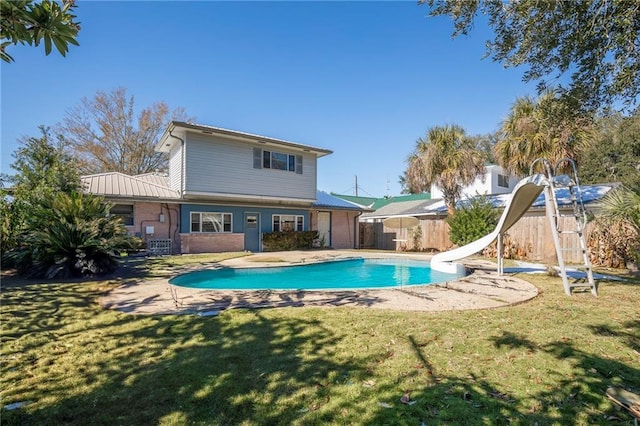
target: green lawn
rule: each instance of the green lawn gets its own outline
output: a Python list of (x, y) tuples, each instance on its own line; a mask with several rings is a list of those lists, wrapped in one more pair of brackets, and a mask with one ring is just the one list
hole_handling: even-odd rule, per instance
[[(640, 281), (602, 282), (598, 299), (588, 293), (565, 297), (559, 277), (525, 276), (541, 290), (541, 296), (525, 304), (493, 310), (456, 312), (412, 313), (350, 308), (293, 308), (227, 311), (216, 317), (178, 316), (145, 317), (104, 310), (95, 302), (101, 292), (130, 278), (126, 274), (114, 281), (14, 284), (3, 282), (1, 296), (1, 388), (2, 406), (26, 401), (21, 408), (1, 411), (2, 425), (82, 424), (163, 425), (199, 424), (203, 425), (424, 424), (476, 425), (632, 424), (632, 417), (612, 406), (605, 396), (607, 386), (619, 386), (640, 394)], [(174, 257), (131, 263), (139, 275), (155, 276), (170, 273), (174, 265), (220, 260), (212, 255), (205, 257)]]

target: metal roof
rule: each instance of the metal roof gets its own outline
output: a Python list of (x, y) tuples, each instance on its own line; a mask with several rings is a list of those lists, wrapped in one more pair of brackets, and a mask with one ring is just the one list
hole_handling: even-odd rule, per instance
[(346, 195), (331, 193), (335, 196), (340, 198), (374, 210), (377, 210), (389, 204), (393, 203), (409, 201), (422, 201), (431, 199), (430, 193), (409, 194), (382, 198), (369, 197), (365, 197)]
[(148, 175), (142, 175), (142, 177), (129, 176), (118, 172), (110, 172), (83, 176), (81, 178), (85, 191), (90, 193), (109, 197), (149, 199), (157, 199), (176, 200), (180, 199), (179, 192), (170, 189), (167, 184), (162, 184), (162, 176), (152, 177)]
[(366, 197), (351, 195), (347, 195), (332, 193), (329, 194), (333, 196), (341, 199), (358, 205), (364, 207), (371, 208), (378, 199), (379, 198), (373, 197)]
[[(130, 176), (117, 172), (111, 172), (82, 176), (81, 178), (85, 191), (97, 195), (120, 198), (145, 200), (143, 199), (181, 200), (179, 192), (170, 189), (168, 175), (153, 173), (134, 176)], [(330, 209), (362, 211), (366, 209), (358, 205), (331, 195), (322, 191), (317, 191), (317, 200), (312, 204), (312, 208), (323, 208)]]
[(317, 198), (316, 202), (312, 204), (312, 208), (325, 208), (347, 210), (351, 210), (362, 211), (367, 209), (357, 204), (353, 203), (332, 195), (323, 191), (317, 191)]
[(167, 173), (161, 173), (154, 172), (150, 173), (142, 174), (132, 176), (132, 177), (143, 180), (156, 185), (169, 188), (170, 180), (169, 182), (169, 177)]
[(391, 202), (379, 208), (373, 212), (363, 214), (361, 218), (378, 218), (394, 216), (420, 215), (424, 215), (425, 209), (430, 205), (438, 202), (440, 200), (421, 200), (416, 200), (403, 201), (395, 202)]
[(308, 145), (302, 144), (281, 139), (273, 138), (255, 134), (212, 126), (194, 123), (177, 121), (172, 121), (163, 134), (155, 148), (159, 152), (169, 152), (176, 142), (175, 137), (171, 137), (171, 132), (178, 128), (186, 130), (195, 131), (210, 135), (215, 134), (226, 136), (252, 142), (256, 142), (269, 145), (284, 146), (291, 148), (314, 153), (319, 157), (331, 154), (333, 151)]
[[(370, 213), (365, 213), (360, 217), (369, 219), (380, 218), (384, 218), (394, 216), (409, 216), (442, 215), (447, 213), (447, 208), (443, 199), (434, 199), (415, 203), (413, 202), (392, 202)], [(580, 189), (582, 193), (583, 203), (586, 205), (593, 204), (600, 200), (610, 191), (620, 186), (620, 183), (606, 183), (595, 185), (581, 185)], [(489, 203), (495, 208), (503, 208), (512, 193), (489, 195), (484, 196)], [(555, 192), (559, 207), (566, 207), (571, 206), (571, 200), (568, 188), (556, 188)], [(545, 208), (545, 203), (544, 192), (535, 200), (530, 209), (541, 209)], [(469, 203), (471, 199), (467, 199), (458, 202), (458, 207), (463, 207)]]

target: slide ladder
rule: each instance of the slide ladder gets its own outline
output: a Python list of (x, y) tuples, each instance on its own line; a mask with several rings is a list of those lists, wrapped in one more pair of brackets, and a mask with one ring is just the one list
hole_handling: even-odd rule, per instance
[[(587, 220), (587, 215), (584, 206), (575, 163), (572, 159), (566, 158), (560, 160), (552, 171), (549, 161), (545, 159), (536, 160), (531, 167), (532, 171), (536, 161), (543, 161), (547, 178), (547, 184), (544, 189), (547, 216), (549, 220), (563, 285), (566, 294), (571, 295), (573, 290), (578, 288), (589, 289), (593, 295), (597, 296), (597, 285), (594, 279), (592, 267), (589, 257), (584, 231)], [(570, 283), (568, 279), (563, 253), (580, 251), (587, 278)], [(563, 212), (559, 209), (556, 188), (567, 188), (572, 207), (569, 213)], [(562, 164), (568, 164), (571, 168), (571, 175), (557, 175), (558, 169)]]

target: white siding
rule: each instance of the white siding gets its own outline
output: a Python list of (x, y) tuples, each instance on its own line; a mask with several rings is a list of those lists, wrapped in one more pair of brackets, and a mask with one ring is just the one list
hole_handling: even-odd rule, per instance
[(181, 191), (182, 177), (183, 172), (182, 167), (182, 145), (176, 145), (169, 154), (169, 173), (170, 185), (169, 185), (172, 190)]
[[(213, 136), (209, 137), (187, 132), (185, 155), (186, 169), (185, 174), (185, 188), (187, 192), (235, 194), (239, 195), (315, 199), (316, 195), (316, 158), (315, 154), (258, 144), (254, 144)], [(303, 174), (287, 171), (267, 169), (257, 169), (253, 167), (253, 147), (257, 147), (277, 152), (295, 155), (303, 155)]]
[[(508, 175), (505, 170), (498, 166), (493, 165), (486, 167), (484, 177), (484, 182), (482, 181), (482, 177), (477, 177), (473, 184), (472, 184), (463, 189), (462, 198), (472, 197), (482, 193), (486, 195), (493, 194), (510, 193), (518, 182), (519, 178), (512, 176), (509, 177), (509, 188), (498, 186), (498, 174)], [(442, 198), (442, 191), (434, 185), (431, 186), (431, 199), (437, 199)]]

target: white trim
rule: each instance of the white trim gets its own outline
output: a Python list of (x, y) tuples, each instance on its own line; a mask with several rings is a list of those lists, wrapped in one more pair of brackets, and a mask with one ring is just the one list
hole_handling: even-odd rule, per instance
[[(189, 215), (189, 234), (226, 234), (233, 233), (233, 213), (229, 212), (219, 212), (197, 211), (191, 211)], [(217, 215), (221, 215), (222, 221), (221, 223), (222, 227), (222, 231), (202, 231), (202, 226), (203, 222), (202, 217), (203, 214)], [(193, 221), (193, 215), (195, 214), (199, 215), (199, 231), (192, 231)], [(227, 215), (230, 217), (230, 227), (229, 231), (224, 231), (224, 216)]]
[(257, 195), (243, 194), (216, 193), (210, 192), (189, 191), (185, 191), (184, 196), (185, 200), (188, 201), (188, 197), (218, 198), (224, 199), (241, 201), (245, 200), (260, 201), (281, 201), (301, 203), (315, 203), (317, 199), (295, 198)]

